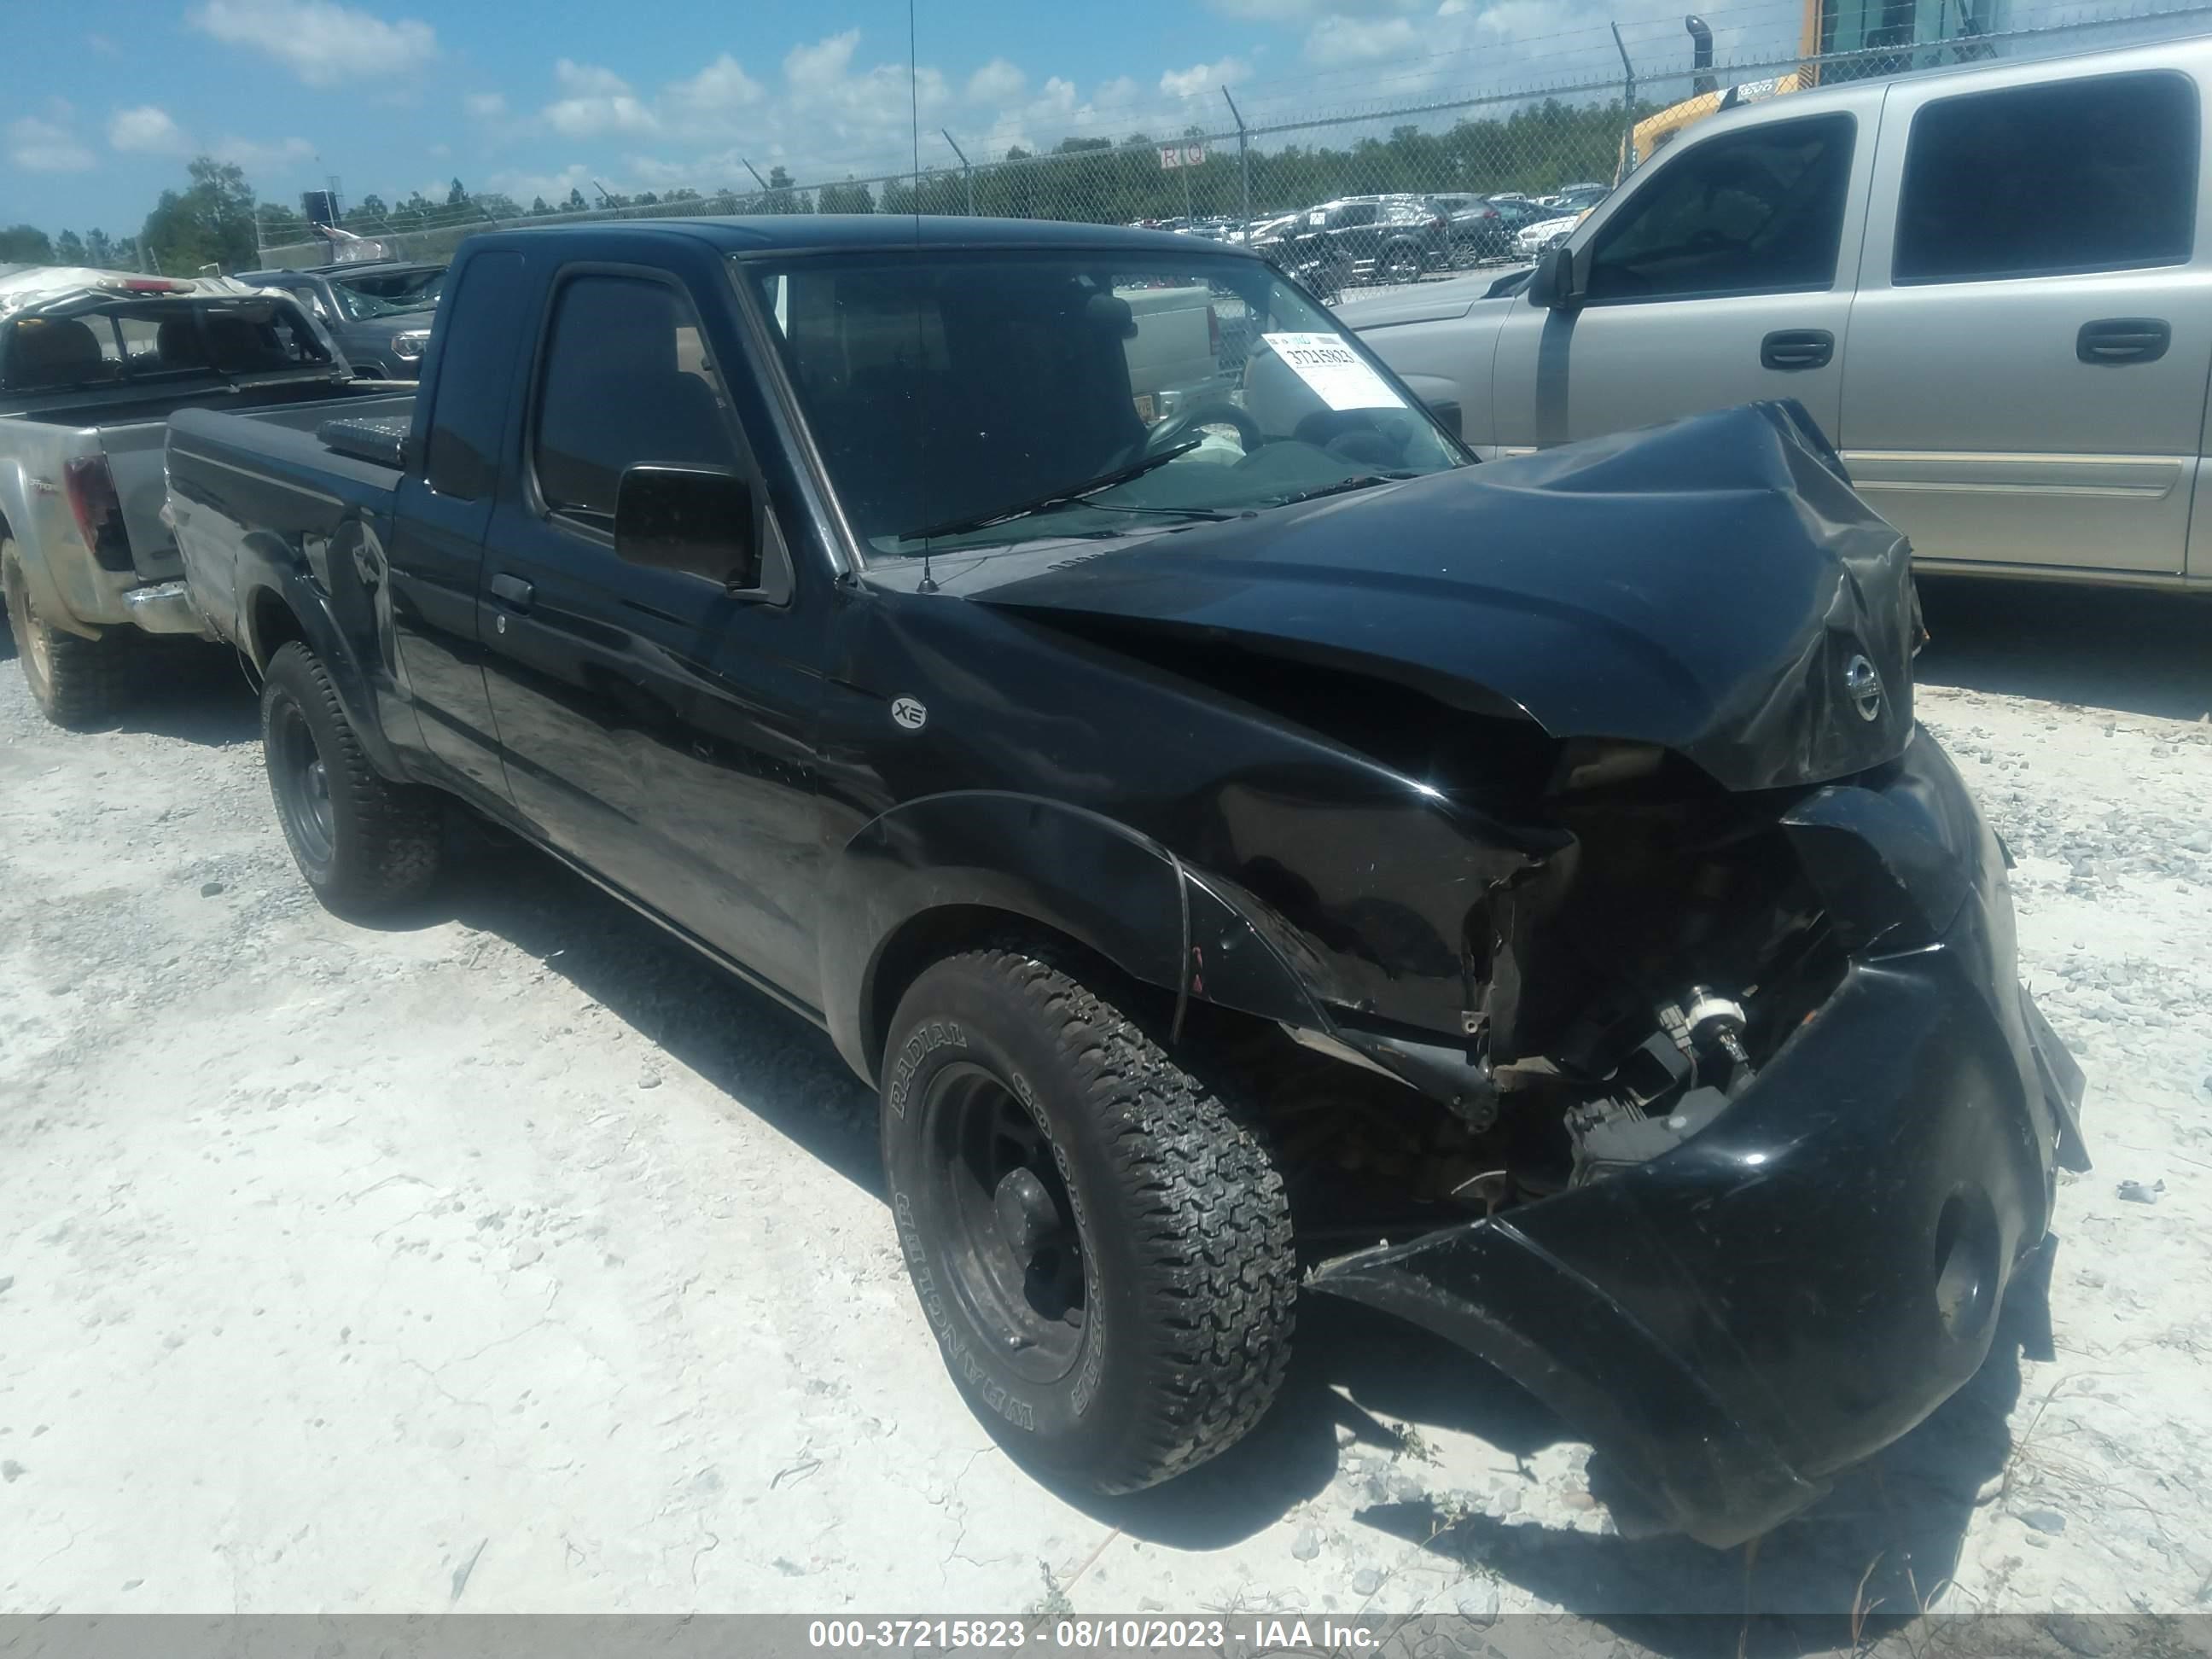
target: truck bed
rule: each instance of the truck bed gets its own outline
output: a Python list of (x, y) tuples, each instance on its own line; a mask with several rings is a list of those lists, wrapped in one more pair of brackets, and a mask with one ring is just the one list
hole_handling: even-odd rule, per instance
[(249, 532), (280, 536), (312, 565), (319, 565), (328, 538), (349, 519), (387, 520), (400, 469), (330, 449), (315, 434), (323, 422), (335, 419), (405, 419), (412, 413), (413, 392), (341, 398), (233, 413), (198, 409), (181, 410), (167, 423), (167, 469), (184, 570), (197, 607), (225, 635), (235, 639), (239, 627), (234, 574), (240, 540)]

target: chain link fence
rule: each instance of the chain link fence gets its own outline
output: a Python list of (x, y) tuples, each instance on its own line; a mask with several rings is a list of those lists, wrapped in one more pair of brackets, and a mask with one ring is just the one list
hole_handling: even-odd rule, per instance
[[(1523, 262), (1695, 115), (1725, 104), (1963, 62), (2080, 52), (2212, 29), (2212, 4), (2197, 4), (1919, 42), (1908, 28), (1855, 51), (1629, 76), (1534, 89), (1463, 94), (1248, 123), (1224, 95), (1221, 124), (1142, 143), (1073, 138), (1049, 154), (1010, 154), (945, 167), (748, 190), (679, 191), (652, 199), (496, 219), (472, 205), (377, 218), (348, 214), (344, 228), (392, 258), (442, 260), (467, 236), (495, 228), (682, 216), (865, 213), (981, 216), (1115, 224), (1149, 224), (1273, 251), (1293, 242), (1334, 251), (1340, 263), (1324, 276), (1324, 286), (1414, 281), (1485, 264)], [(325, 263), (333, 255), (320, 239), (262, 249), (263, 268)]]

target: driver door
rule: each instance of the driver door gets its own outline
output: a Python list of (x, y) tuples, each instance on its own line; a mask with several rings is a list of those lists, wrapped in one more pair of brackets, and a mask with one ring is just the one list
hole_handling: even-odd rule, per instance
[(1876, 86), (1844, 106), (1794, 118), (1771, 109), (1668, 150), (1582, 226), (1567, 243), (1588, 285), (1580, 310), (1549, 310), (1522, 295), (1502, 328), (1493, 380), (1497, 440), (1506, 453), (1543, 447), (1762, 398), (1797, 398), (1832, 440), (1840, 417), (1843, 360), (1881, 92)]

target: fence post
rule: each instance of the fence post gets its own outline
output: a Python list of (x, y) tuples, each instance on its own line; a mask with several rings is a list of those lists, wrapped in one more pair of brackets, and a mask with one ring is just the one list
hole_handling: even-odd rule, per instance
[(975, 216), (973, 167), (947, 129), (940, 128), (940, 132), (963, 164), (965, 187), (966, 211), (969, 216)]
[(1623, 135), (1620, 157), (1616, 167), (1615, 184), (1619, 183), (1636, 166), (1632, 139), (1635, 123), (1635, 70), (1622, 40), (1617, 21), (1611, 23), (1612, 33), (1624, 66), (1625, 76), (1623, 95)]
[(1221, 88), (1222, 94), (1230, 108), (1237, 130), (1239, 143), (1239, 161), (1241, 198), (1241, 216), (1248, 223), (1251, 218), (1249, 133), (1242, 117), (1224, 83)]

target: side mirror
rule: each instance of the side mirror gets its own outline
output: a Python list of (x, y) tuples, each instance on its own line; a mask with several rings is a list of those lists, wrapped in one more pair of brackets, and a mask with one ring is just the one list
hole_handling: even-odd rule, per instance
[(747, 484), (730, 472), (640, 462), (625, 470), (619, 483), (614, 524), (615, 553), (628, 563), (694, 574), (736, 591), (759, 586), (762, 560), (752, 523), (752, 505)]
[(1528, 290), (1533, 303), (1554, 310), (1571, 312), (1579, 309), (1584, 296), (1577, 278), (1576, 261), (1568, 247), (1556, 245), (1544, 252), (1531, 275)]

